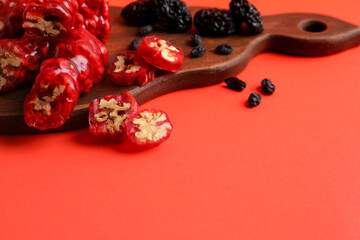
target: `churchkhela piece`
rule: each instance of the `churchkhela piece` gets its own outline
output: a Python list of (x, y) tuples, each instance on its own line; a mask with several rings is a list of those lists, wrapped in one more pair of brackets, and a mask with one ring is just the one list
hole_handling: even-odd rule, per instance
[(129, 93), (123, 93), (123, 94), (115, 96), (110, 95), (100, 98), (92, 100), (89, 107), (89, 127), (90, 133), (96, 136), (105, 136), (111, 139), (116, 140), (122, 140), (126, 136), (125, 121), (127, 117), (138, 110), (138, 105), (134, 97)]
[(138, 47), (137, 51), (147, 62), (156, 67), (163, 70), (173, 72), (178, 72), (183, 62), (184, 56), (182, 50), (165, 39), (157, 36), (144, 37), (142, 42)]
[(81, 17), (78, 10), (83, 1), (73, 0), (37, 0), (33, 1), (26, 1), (23, 16), (23, 27), (27, 35), (32, 39), (51, 40), (51, 41), (56, 40), (60, 38), (70, 29), (74, 27), (76, 23), (80, 21)]
[(140, 147), (154, 147), (159, 145), (165, 141), (169, 138), (173, 128), (168, 116), (164, 111), (153, 109), (146, 109), (130, 114), (125, 121), (126, 134), (132, 143)]
[[(44, 61), (41, 67), (41, 70), (35, 81), (30, 93), (26, 96), (24, 107), (24, 118), (27, 125), (33, 127), (43, 130), (60, 127), (70, 116), (79, 97), (80, 93), (77, 81), (78, 74), (72, 62), (64, 58), (55, 58)], [(74, 71), (70, 71), (68, 70), (74, 67)]]
[(7, 39), (14, 38), (20, 38), (24, 32), (22, 26), (22, 18), (23, 10), (24, 6), (23, 5), (25, 1), (23, 0), (0, 0), (0, 39), (4, 39), (7, 38)]
[(109, 4), (108, 0), (38, 0), (34, 1), (26, 1), (23, 16), (23, 23), (22, 25), (26, 32), (31, 38), (52, 41), (59, 41), (66, 32), (74, 28), (83, 28), (88, 30), (103, 42), (107, 42), (110, 32), (110, 23)]
[(0, 92), (9, 91), (14, 89), (21, 83), (25, 81), (32, 81), (35, 77), (39, 70), (41, 62), (48, 57), (50, 48), (49, 42), (45, 41), (34, 41), (26, 36), (24, 36), (20, 39), (0, 39)]
[(107, 0), (86, 0), (84, 4), (81, 5), (79, 12), (81, 14), (82, 18), (78, 26), (86, 29), (93, 34), (104, 43), (107, 43), (110, 33), (110, 22), (109, 1)]
[(110, 65), (107, 72), (109, 77), (111, 81), (120, 86), (127, 86), (137, 84), (135, 85), (143, 86), (155, 79), (155, 69), (138, 54), (137, 51), (125, 50), (118, 54)]
[(56, 46), (55, 51), (55, 56), (43, 62), (39, 74), (36, 78), (35, 83), (31, 91), (26, 98), (24, 105), (24, 115), (25, 121), (28, 126), (44, 130), (52, 128), (57, 128), (63, 125), (70, 116), (77, 101), (80, 94), (90, 91), (93, 85), (100, 81), (108, 60), (108, 52), (104, 44), (87, 30), (83, 29), (71, 29), (66, 34), (63, 42)]

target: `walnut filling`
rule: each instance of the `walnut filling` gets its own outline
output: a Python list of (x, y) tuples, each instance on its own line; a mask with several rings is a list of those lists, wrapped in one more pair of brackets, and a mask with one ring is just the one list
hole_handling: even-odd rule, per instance
[(1, 21), (0, 22), (0, 32), (3, 32), (5, 28), (5, 24)]
[(4, 87), (6, 83), (6, 79), (0, 75), (0, 90)]
[[(51, 103), (55, 101), (54, 100), (64, 92), (65, 88), (65, 86), (61, 85), (55, 87), (52, 93), (52, 96), (46, 96), (40, 97), (42, 98), (36, 97), (33, 101), (29, 102), (33, 105), (35, 111), (42, 111), (43, 116), (47, 116), (51, 114)], [(40, 87), (44, 89), (48, 89), (49, 85), (41, 84)]]
[(30, 20), (31, 21), (26, 21), (23, 23), (23, 27), (26, 28), (36, 28), (45, 33), (51, 36), (56, 36), (60, 34), (60, 30), (65, 30), (64, 26), (58, 22), (54, 21), (47, 21), (43, 18), (39, 16), (29, 14), (28, 12), (26, 15), (26, 20)]
[(167, 136), (167, 130), (169, 130), (172, 128), (170, 123), (167, 122), (163, 124), (159, 125), (157, 123), (164, 121), (167, 119), (165, 114), (160, 112), (156, 113), (152, 113), (146, 111), (139, 113), (140, 117), (141, 118), (134, 118), (132, 121), (133, 124), (138, 125), (138, 127), (139, 131), (135, 133), (135, 135), (140, 141), (144, 141), (145, 142), (146, 140), (155, 141), (155, 142)]
[(154, 47), (159, 49), (161, 52), (162, 57), (169, 61), (173, 62), (174, 61), (177, 59), (176, 54), (173, 53), (176, 52), (180, 52), (176, 47), (167, 45), (166, 41), (164, 40), (159, 40), (156, 42), (152, 42), (150, 43), (150, 47)]
[[(18, 67), (21, 66), (22, 62), (23, 62), (21, 58), (17, 57), (16, 55), (11, 52), (3, 51), (4, 50), (0, 48), (0, 67), (3, 68), (9, 65), (14, 67)], [(16, 50), (16, 48), (13, 49)]]
[(4, 68), (6, 69), (3, 69), (3, 74), (5, 74), (7, 76), (13, 76), (14, 75), (14, 71), (12, 71), (8, 69)]
[(114, 64), (115, 64), (115, 68), (114, 72), (117, 73), (123, 71), (125, 71), (125, 73), (131, 73), (139, 71), (141, 67), (136, 61), (135, 62), (131, 56), (128, 62), (125, 60), (125, 56), (119, 56), (118, 55), (117, 60)]
[[(21, 66), (23, 61), (22, 60), (22, 59), (18, 57), (14, 54), (12, 52), (2, 51), (4, 50), (0, 48), (0, 69), (2, 69), (2, 73), (7, 76), (9, 77), (14, 75), (14, 71), (7, 68), (8, 66), (17, 68)], [(16, 48), (13, 49), (16, 51)]]
[(94, 116), (97, 121), (99, 122), (103, 122), (109, 120), (109, 122), (106, 126), (106, 129), (111, 133), (115, 133), (120, 131), (120, 126), (122, 126), (123, 125), (125, 120), (128, 116), (129, 115), (122, 112), (130, 108), (131, 104), (129, 103), (124, 103), (120, 105), (119, 106), (117, 102), (115, 99), (111, 99), (108, 101), (104, 99), (101, 99), (99, 104), (98, 106), (102, 111), (98, 113)]

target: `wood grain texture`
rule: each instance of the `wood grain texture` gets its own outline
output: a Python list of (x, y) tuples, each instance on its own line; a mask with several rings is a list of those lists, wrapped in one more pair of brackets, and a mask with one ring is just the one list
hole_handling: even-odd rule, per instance
[[(88, 127), (88, 105), (92, 99), (108, 95), (116, 95), (126, 92), (132, 93), (140, 104), (164, 94), (182, 89), (198, 87), (220, 83), (227, 77), (236, 75), (242, 71), (253, 57), (262, 52), (276, 52), (301, 56), (323, 56), (337, 53), (356, 46), (360, 45), (360, 31), (359, 27), (331, 17), (322, 15), (302, 13), (290, 13), (263, 17), (265, 31), (259, 35), (247, 36), (239, 34), (221, 38), (203, 37), (203, 44), (207, 49), (205, 55), (199, 58), (190, 58), (190, 52), (192, 48), (190, 44), (190, 36), (196, 32), (195, 27), (187, 33), (179, 34), (160, 32), (156, 32), (152, 34), (165, 38), (182, 49), (185, 55), (184, 62), (179, 72), (175, 74), (158, 71), (156, 80), (142, 87), (135, 86), (121, 87), (114, 85), (105, 74), (101, 82), (95, 86), (90, 92), (80, 97), (70, 118), (61, 128), (42, 131), (28, 127), (23, 120), (23, 103), (26, 95), (30, 90), (30, 86), (24, 85), (14, 91), (0, 95), (0, 134), (45, 133), (63, 131), (80, 128)], [(111, 24), (112, 28), (110, 38), (107, 44), (109, 52), (109, 63), (113, 60), (116, 54), (127, 47), (134, 38), (138, 38), (138, 27), (126, 25), (124, 21), (120, 16), (121, 8), (111, 7)], [(230, 56), (215, 55), (214, 50), (216, 46), (223, 43), (230, 44), (234, 50)], [(198, 7), (190, 7), (193, 14), (201, 8)]]

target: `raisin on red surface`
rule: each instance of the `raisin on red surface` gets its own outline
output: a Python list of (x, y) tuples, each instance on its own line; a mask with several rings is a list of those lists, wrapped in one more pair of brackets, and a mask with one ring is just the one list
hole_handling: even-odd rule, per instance
[(270, 79), (263, 79), (261, 82), (262, 91), (266, 94), (269, 95), (273, 94), (275, 90), (275, 86), (273, 84)]
[(240, 27), (242, 23), (246, 24), (248, 28), (250, 33), (254, 33), (255, 34), (263, 32), (263, 25), (262, 18), (259, 12), (254, 5), (250, 4), (247, 0), (232, 0), (230, 3), (230, 7), (231, 11), (233, 14), (238, 28)]
[(233, 49), (230, 45), (226, 44), (220, 44), (222, 45), (218, 45), (215, 49), (215, 53), (221, 55), (228, 55), (232, 53), (233, 51)]
[(151, 0), (152, 10), (158, 23), (168, 31), (173, 32), (186, 32), (191, 29), (192, 23), (192, 18), (186, 3), (180, 0)]
[(226, 79), (225, 80), (226, 85), (227, 83), (228, 88), (236, 91), (241, 91), (246, 88), (246, 83), (238, 78), (236, 77), (230, 77)]
[(196, 58), (201, 56), (205, 54), (206, 50), (206, 48), (204, 46), (200, 45), (195, 47), (194, 47), (191, 52), (191, 56), (192, 58)]
[(260, 104), (261, 102), (261, 96), (259, 94), (255, 93), (251, 93), (248, 99), (249, 108), (250, 107), (254, 107)]
[(230, 11), (222, 9), (212, 8), (214, 9), (204, 9), (200, 10), (195, 14), (194, 19), (194, 23), (197, 29), (202, 35), (215, 36), (226, 36), (231, 34), (236, 31), (236, 27), (234, 19)]
[(129, 24), (142, 26), (143, 25), (149, 24), (154, 22), (154, 19), (151, 7), (151, 5), (150, 1), (141, 0), (137, 0), (139, 1), (132, 2), (123, 8), (121, 15)]

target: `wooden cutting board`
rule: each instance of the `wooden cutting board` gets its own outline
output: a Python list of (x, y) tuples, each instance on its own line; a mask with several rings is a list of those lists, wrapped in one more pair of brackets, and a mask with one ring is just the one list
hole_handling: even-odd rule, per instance
[[(203, 37), (203, 45), (207, 48), (207, 52), (201, 58), (190, 58), (191, 47), (190, 42), (190, 36), (196, 32), (195, 27), (187, 33), (180, 34), (160, 32), (156, 32), (152, 34), (165, 38), (182, 49), (185, 55), (184, 61), (180, 71), (175, 74), (171, 73), (160, 72), (154, 81), (142, 87), (135, 86), (121, 87), (114, 85), (105, 74), (101, 82), (95, 86), (90, 92), (80, 97), (70, 118), (61, 128), (41, 132), (44, 133), (55, 132), (88, 127), (88, 105), (92, 99), (108, 95), (117, 95), (125, 92), (129, 92), (134, 95), (140, 105), (151, 99), (170, 92), (183, 89), (205, 86), (222, 82), (225, 78), (236, 75), (242, 71), (253, 57), (260, 53), (269, 51), (302, 56), (321, 56), (333, 54), (360, 45), (360, 31), (359, 27), (331, 17), (322, 15), (302, 13), (289, 13), (277, 15), (263, 16), (264, 32), (258, 35), (249, 36), (235, 35), (220, 38), (208, 37)], [(23, 120), (23, 103), (26, 95), (30, 90), (31, 86), (20, 86), (18, 90), (0, 95), (0, 134), (42, 133), (37, 129), (28, 127)], [(138, 38), (138, 27), (126, 25), (125, 21), (120, 16), (121, 8), (111, 7), (111, 34), (107, 45), (109, 52), (109, 63), (113, 60), (116, 54), (122, 50), (127, 49), (130, 43), (134, 38)], [(234, 50), (231, 55), (216, 55), (214, 51), (215, 47), (223, 43), (230, 44)], [(190, 7), (193, 15), (201, 7)]]

